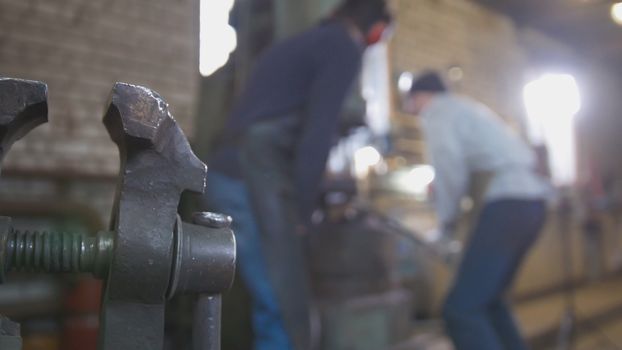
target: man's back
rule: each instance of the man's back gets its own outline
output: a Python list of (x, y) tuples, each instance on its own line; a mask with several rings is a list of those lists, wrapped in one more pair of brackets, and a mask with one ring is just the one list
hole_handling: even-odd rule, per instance
[[(435, 135), (450, 135), (454, 137), (461, 147), (471, 171), (489, 171), (508, 166), (525, 167), (532, 168), (535, 164), (535, 158), (528, 146), (492, 111), (484, 105), (468, 98), (449, 94), (439, 96), (426, 112), (430, 117), (424, 117), (426, 128), (440, 130), (432, 130)], [(428, 141), (434, 143), (440, 143), (448, 141), (437, 139)]]
[(545, 198), (548, 192), (548, 184), (536, 174), (536, 157), (527, 144), (515, 133), (492, 111), (484, 105), (470, 99), (452, 94), (439, 94), (423, 112), (424, 125), (428, 152), (437, 171), (437, 182), (445, 184), (438, 191), (440, 205), (441, 216), (456, 217), (456, 204), (462, 196), (466, 195), (470, 174), (481, 172), (492, 173), (492, 178), (485, 193), (485, 199), (489, 201), (501, 198)]
[(227, 125), (227, 132), (239, 132), (258, 120), (273, 118), (293, 112), (304, 110), (311, 96), (314, 82), (324, 70), (337, 66), (332, 77), (335, 83), (322, 93), (343, 95), (343, 80), (349, 85), (358, 71), (363, 48), (355, 43), (342, 23), (335, 20), (328, 20), (302, 33), (273, 46), (263, 53), (257, 61)]
[(291, 147), (292, 161), (288, 166), (293, 172), (302, 214), (305, 218), (310, 215), (337, 127), (339, 114), (346, 96), (360, 68), (363, 47), (354, 40), (345, 23), (339, 20), (327, 20), (304, 32), (270, 48), (260, 57), (234, 110), (225, 128), (220, 148), (210, 159), (210, 167), (233, 177), (241, 177), (241, 170), (237, 162), (237, 141), (252, 126), (262, 122), (291, 118), (295, 119), (283, 133), (295, 133), (296, 144)]

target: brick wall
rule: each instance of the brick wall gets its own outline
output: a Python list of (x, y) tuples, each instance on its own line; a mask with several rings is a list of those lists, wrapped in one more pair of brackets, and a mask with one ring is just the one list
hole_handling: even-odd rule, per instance
[(39, 127), (14, 146), (4, 163), (5, 169), (0, 180), (0, 214), (25, 218), (27, 222), (36, 222), (37, 217), (67, 218), (89, 228), (102, 228), (109, 219), (114, 197), (119, 161), (116, 145), (111, 142), (101, 121), (113, 82), (120, 81), (147, 86), (159, 92), (170, 105), (170, 109), (188, 136), (192, 134), (199, 80), (198, 67), (198, 0), (115, 0), (93, 1), (69, 0), (0, 0), (0, 76), (5, 76), (45, 81), (49, 88), (49, 123)]
[[(398, 23), (391, 50), (394, 73), (405, 71), (417, 72), (429, 68), (447, 72), (450, 67), (460, 67), (464, 74), (461, 80), (453, 83), (455, 90), (471, 96), (487, 104), (509, 121), (520, 124), (524, 113), (521, 91), (531, 64), (545, 63), (546, 60), (561, 58), (574, 59), (572, 51), (567, 47), (539, 32), (525, 28), (519, 28), (508, 18), (470, 1), (442, 0), (394, 0)], [(397, 113), (397, 124), (412, 124), (412, 119)]]
[(7, 168), (38, 172), (45, 171), (79, 174), (114, 175), (119, 167), (116, 147), (109, 139), (101, 120), (108, 94), (115, 80), (148, 86), (157, 91), (169, 102), (172, 112), (186, 133), (190, 135), (198, 83), (198, 0), (115, 0), (93, 1), (69, 0), (50, 1), (44, 0), (0, 0), (0, 75), (45, 81), (49, 87), (50, 123), (35, 130), (24, 141), (17, 143), (6, 161)]

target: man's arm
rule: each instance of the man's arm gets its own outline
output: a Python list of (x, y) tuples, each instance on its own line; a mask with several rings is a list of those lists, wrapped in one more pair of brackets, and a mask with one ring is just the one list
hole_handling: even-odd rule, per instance
[(469, 170), (466, 163), (466, 153), (459, 137), (458, 126), (451, 122), (450, 118), (431, 115), (429, 119), (439, 118), (431, 121), (431, 126), (426, 128), (426, 143), (435, 173), (434, 193), (435, 197), (435, 205), (441, 229), (452, 229), (460, 215), (460, 202), (468, 190), (469, 176)]
[(346, 96), (350, 89), (360, 68), (361, 53), (350, 50), (340, 49), (338, 45), (331, 50), (327, 50), (323, 58), (325, 62), (314, 78), (307, 104), (305, 120), (296, 152), (295, 167), (295, 177), (302, 218), (304, 223), (308, 222), (316, 203), (319, 187), (324, 173), (329, 152), (332, 146), (338, 123), (338, 119)]

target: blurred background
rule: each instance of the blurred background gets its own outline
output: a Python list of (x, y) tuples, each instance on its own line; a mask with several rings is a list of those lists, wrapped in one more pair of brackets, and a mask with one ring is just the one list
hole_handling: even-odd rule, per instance
[[(622, 147), (622, 3), (602, 0), (391, 0), (397, 22), (391, 42), (377, 45), (367, 51), (359, 86), (348, 100), (341, 129), (342, 139), (332, 152), (324, 188), (324, 207), (315, 214), (318, 229), (308, 239), (316, 303), (316, 323), (322, 349), (450, 349), (439, 322), (439, 310), (453, 271), (452, 265), (438, 259), (421, 243), (436, 224), (427, 196), (435, 175), (428, 163), (417, 119), (401, 111), (400, 100), (417, 73), (426, 67), (440, 70), (454, 90), (485, 102), (535, 146), (546, 146), (552, 178), (571, 205), (563, 210), (553, 203), (546, 229), (521, 272), (512, 294), (522, 331), (537, 350), (555, 347), (561, 320), (572, 305), (576, 318), (576, 349), (622, 349), (622, 160), (617, 153)], [(108, 227), (119, 166), (118, 152), (100, 123), (112, 84), (119, 81), (144, 85), (162, 94), (199, 156), (206, 156), (259, 53), (272, 43), (303, 30), (330, 12), (338, 0), (112, 0), (90, 1), (0, 0), (0, 76), (46, 81), (49, 87), (50, 121), (16, 144), (7, 157), (0, 182), (0, 214), (14, 217), (17, 225), (34, 230), (67, 230), (93, 232)], [(101, 283), (86, 276), (15, 276), (0, 287), (0, 312), (22, 323), (25, 350), (95, 350)], [(225, 298), (223, 350), (249, 349), (248, 298), (239, 282)], [(168, 339), (182, 350), (191, 318), (187, 300), (174, 300), (170, 308)], [(187, 197), (180, 211), (191, 212), (195, 198)], [(545, 122), (543, 115), (560, 115), (556, 122)]]

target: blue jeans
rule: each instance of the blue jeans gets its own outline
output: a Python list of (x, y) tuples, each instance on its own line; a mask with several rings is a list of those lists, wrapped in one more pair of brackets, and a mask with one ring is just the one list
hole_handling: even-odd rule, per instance
[(296, 233), (296, 227), (302, 223), (298, 206), (298, 195), (295, 184), (294, 170), (298, 123), (295, 114), (281, 118), (258, 123), (248, 129), (240, 143), (239, 162), (260, 233), (268, 276), (276, 296), (286, 330), (293, 347), (297, 350), (309, 350), (312, 342), (310, 318), (311, 293), (306, 255), (306, 248), (303, 236)]
[(269, 281), (262, 249), (262, 245), (256, 220), (252, 210), (249, 195), (244, 182), (213, 171), (208, 172), (207, 190), (203, 198), (203, 206), (211, 211), (223, 213), (229, 215), (233, 218), (232, 228), (235, 234), (237, 246), (237, 267), (240, 275), (251, 295), (252, 303), (252, 324), (254, 335), (254, 350), (292, 350), (288, 336), (285, 330), (275, 294)]
[(514, 321), (509, 307), (504, 300), (504, 294), (510, 287), (517, 270), (526, 253), (537, 238), (545, 220), (545, 206), (543, 201), (515, 200), (499, 200), (487, 204), (484, 208), (466, 250), (453, 286), (448, 295), (443, 312), (447, 331), (457, 350), (522, 350), (527, 348)]

